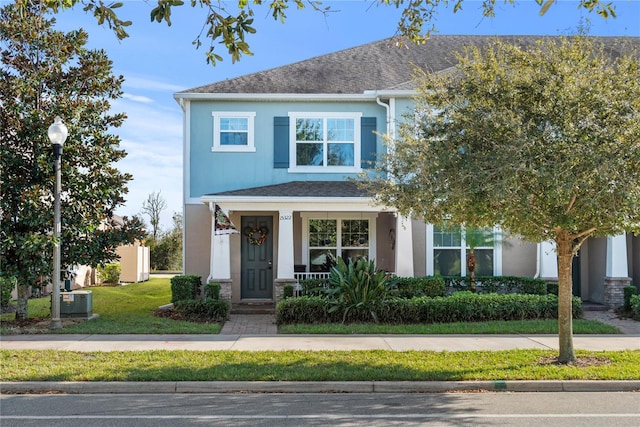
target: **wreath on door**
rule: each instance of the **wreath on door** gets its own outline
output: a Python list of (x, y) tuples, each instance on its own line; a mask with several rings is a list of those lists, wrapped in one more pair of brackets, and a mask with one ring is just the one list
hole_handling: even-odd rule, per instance
[(260, 246), (264, 243), (269, 232), (268, 227), (258, 227), (260, 228), (246, 226), (244, 229), (244, 235), (247, 237), (248, 241), (251, 245)]

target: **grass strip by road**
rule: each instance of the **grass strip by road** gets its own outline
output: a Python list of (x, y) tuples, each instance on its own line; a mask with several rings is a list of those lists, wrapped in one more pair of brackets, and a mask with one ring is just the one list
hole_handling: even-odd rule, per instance
[(477, 380), (640, 380), (640, 351), (610, 351), (596, 352), (576, 351), (576, 357), (590, 361), (584, 366), (554, 364), (557, 351), (535, 350), (482, 351), (462, 352), (432, 352), (416, 351), (398, 352), (382, 350), (360, 351), (261, 351), (257, 352), (235, 351), (159, 351), (115, 352), (21, 351), (0, 350), (1, 380), (6, 381), (444, 381)]
[[(437, 324), (412, 324), (406, 325), (364, 324), (311, 324), (281, 325), (278, 331), (282, 334), (414, 334), (418, 335), (425, 334), (558, 334), (558, 321), (554, 319), (536, 319), (538, 320), (514, 321), (497, 321)], [(620, 334), (619, 328), (594, 320), (573, 319), (573, 334)]]

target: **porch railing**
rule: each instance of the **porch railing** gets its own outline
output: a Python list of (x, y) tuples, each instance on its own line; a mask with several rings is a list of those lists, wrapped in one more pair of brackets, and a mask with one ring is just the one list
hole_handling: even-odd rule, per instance
[(294, 278), (298, 281), (312, 279), (324, 279), (328, 278), (330, 273), (328, 272), (295, 272), (294, 274)]

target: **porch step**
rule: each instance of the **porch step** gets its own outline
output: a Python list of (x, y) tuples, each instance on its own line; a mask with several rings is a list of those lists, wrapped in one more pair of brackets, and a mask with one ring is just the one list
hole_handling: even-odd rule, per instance
[(584, 301), (582, 305), (584, 311), (608, 311), (606, 306), (602, 304), (588, 301)]
[(273, 302), (242, 302), (240, 303), (233, 303), (231, 309), (231, 314), (275, 314), (275, 306)]

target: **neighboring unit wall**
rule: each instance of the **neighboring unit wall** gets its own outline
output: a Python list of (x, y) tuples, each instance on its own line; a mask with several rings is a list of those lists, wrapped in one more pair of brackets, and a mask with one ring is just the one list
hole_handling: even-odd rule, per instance
[(525, 241), (517, 237), (508, 237), (502, 251), (502, 276), (513, 276), (534, 277), (536, 273), (537, 252), (538, 248), (537, 244)]
[(116, 252), (119, 257), (121, 269), (120, 282), (128, 283), (132, 283), (149, 280), (149, 265), (150, 261), (149, 254), (149, 248), (136, 243), (132, 245), (124, 245), (117, 248)]
[(210, 271), (211, 232), (211, 226), (212, 216), (207, 206), (203, 204), (197, 205), (185, 205), (184, 218), (184, 258), (183, 266), (185, 274), (192, 274), (201, 276), (203, 283), (207, 281)]
[[(588, 257), (587, 259), (589, 283), (589, 288), (587, 300), (598, 303), (604, 304), (604, 278), (606, 274), (606, 262), (607, 238), (591, 238), (587, 241), (588, 245)], [(581, 261), (584, 262), (585, 258), (583, 257)]]

